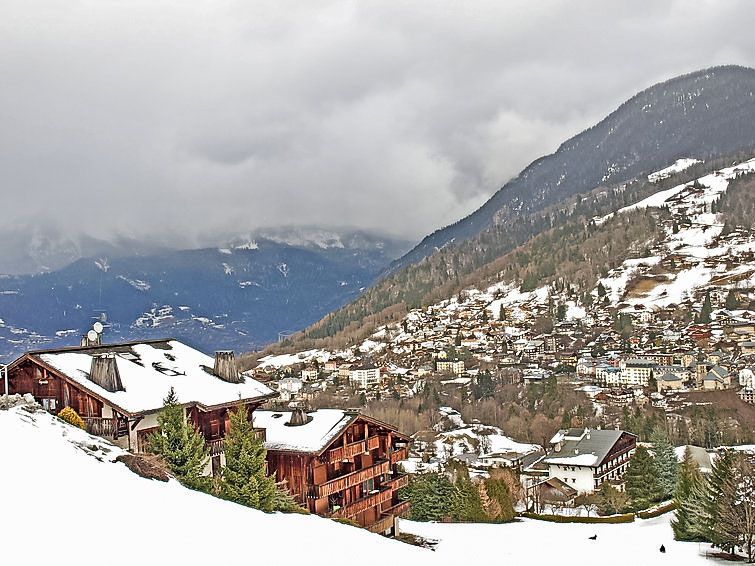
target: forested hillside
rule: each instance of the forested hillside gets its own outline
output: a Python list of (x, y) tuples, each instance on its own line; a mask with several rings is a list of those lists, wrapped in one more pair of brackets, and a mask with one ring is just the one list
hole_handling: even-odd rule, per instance
[(503, 279), (518, 281), (526, 288), (553, 283), (562, 288), (568, 286), (576, 298), (591, 300), (586, 296), (600, 278), (633, 254), (645, 252), (659, 236), (657, 225), (664, 214), (663, 210), (643, 210), (627, 213), (598, 224), (594, 220), (656, 193), (753, 156), (753, 151), (741, 151), (720, 158), (697, 164), (656, 183), (649, 182), (646, 175), (624, 184), (598, 187), (586, 194), (576, 195), (542, 212), (520, 217), (504, 225), (492, 226), (468, 241), (447, 247), (416, 265), (406, 267), (386, 277), (354, 301), (327, 316), (306, 330), (270, 348), (266, 352), (317, 347), (341, 347), (367, 336), (379, 325), (400, 319), (411, 309), (432, 304), (470, 287), (482, 288)]

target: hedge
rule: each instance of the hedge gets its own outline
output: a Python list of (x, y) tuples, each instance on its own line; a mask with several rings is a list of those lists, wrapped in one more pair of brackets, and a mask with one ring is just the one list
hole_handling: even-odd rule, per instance
[(639, 511), (636, 515), (642, 519), (648, 519), (656, 517), (666, 513), (675, 509), (675, 503), (671, 501), (667, 503), (650, 510)]
[(610, 523), (614, 524), (623, 523), (630, 523), (634, 521), (634, 513), (629, 513), (602, 517), (566, 516), (547, 514), (538, 514), (526, 512), (521, 514), (521, 516), (534, 519), (548, 521), (558, 523)]

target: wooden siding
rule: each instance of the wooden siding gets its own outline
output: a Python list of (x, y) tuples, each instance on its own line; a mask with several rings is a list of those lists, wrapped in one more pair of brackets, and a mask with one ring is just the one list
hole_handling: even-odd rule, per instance
[(393, 451), (391, 455), (391, 464), (394, 465), (400, 461), (408, 459), (408, 449), (405, 447)]
[(328, 481), (324, 484), (311, 486), (310, 492), (316, 497), (324, 497), (349, 488), (389, 471), (389, 461), (383, 460), (367, 468), (355, 471)]
[(371, 524), (367, 525), (367, 529), (371, 532), (378, 533), (383, 533), (394, 528), (394, 517), (390, 514), (379, 519), (375, 522)]
[(371, 494), (339, 509), (333, 512), (331, 516), (335, 518), (351, 518), (360, 513), (372, 507), (376, 507), (386, 502), (392, 501), (392, 490), (388, 488), (377, 493)]
[(383, 481), (383, 485), (389, 485), (393, 490), (397, 490), (403, 487), (408, 486), (409, 478), (408, 474), (401, 474), (387, 481)]

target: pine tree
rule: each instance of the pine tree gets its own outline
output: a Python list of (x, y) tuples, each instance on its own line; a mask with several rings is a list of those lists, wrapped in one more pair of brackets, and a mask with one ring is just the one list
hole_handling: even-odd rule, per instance
[(613, 486), (608, 482), (604, 480), (598, 493), (598, 506), (601, 513), (605, 515), (609, 515), (627, 512), (630, 508), (628, 495)]
[(719, 502), (723, 496), (723, 486), (732, 473), (734, 461), (734, 455), (732, 451), (726, 451), (717, 457), (711, 472), (701, 481), (692, 484), (688, 497), (682, 500), (682, 507), (688, 518), (688, 523), (694, 539), (708, 541), (716, 545), (720, 541), (716, 530), (719, 520)]
[(400, 494), (401, 499), (410, 501), (411, 520), (419, 521), (439, 521), (451, 516), (454, 511), (456, 499), (454, 486), (445, 474), (431, 472), (410, 475), (409, 484)]
[(672, 445), (669, 440), (668, 435), (664, 427), (660, 426), (655, 426), (650, 435), (650, 440), (652, 444), (654, 457), (654, 463), (658, 473), (658, 480), (662, 489), (663, 495), (663, 499), (667, 499), (673, 495), (676, 487), (679, 465)]
[(726, 299), (725, 304), (726, 309), (730, 311), (737, 309), (739, 305), (739, 301), (734, 290), (733, 289), (729, 291)]
[(703, 479), (689, 447), (687, 447), (680, 467), (676, 489), (674, 493), (674, 501), (676, 509), (675, 516), (671, 523), (676, 540), (687, 541), (699, 541), (703, 539), (695, 532), (692, 523), (692, 514), (689, 508), (689, 504), (693, 495), (693, 489), (702, 485)]
[(170, 471), (181, 483), (192, 489), (209, 490), (210, 480), (202, 475), (204, 469), (207, 462), (207, 456), (203, 435), (184, 416), (184, 409), (180, 404), (172, 386), (167, 396), (163, 402), (163, 409), (158, 415), (159, 430), (150, 435), (150, 446), (151, 451), (162, 456)]
[(455, 490), (454, 505), (452, 516), (453, 520), (464, 522), (487, 522), (488, 516), (483, 505), (480, 492), (467, 475), (459, 474), (454, 485)]
[(698, 321), (703, 324), (711, 323), (712, 306), (710, 296), (710, 291), (706, 292), (706, 293), (702, 308), (701, 309)]
[(240, 504), (267, 512), (273, 511), (273, 504), (276, 493), (276, 486), (274, 478), (266, 476), (266, 452), (261, 439), (256, 433), (252, 421), (249, 417), (247, 407), (240, 404), (229, 414), (231, 426), (224, 443), (224, 449), (226, 464), (224, 468), (220, 491), (222, 497)]
[(723, 478), (720, 496), (717, 500), (717, 521), (715, 525), (716, 540), (715, 545), (725, 551), (729, 551), (733, 554), (736, 548), (742, 548), (747, 553), (749, 563), (755, 559), (755, 477), (752, 465), (745, 454), (737, 454), (734, 458), (733, 466), (729, 475)]
[(601, 281), (600, 283), (599, 281), (597, 288), (598, 297), (605, 297), (607, 293), (605, 288)]
[(626, 493), (630, 497), (632, 504), (632, 509), (636, 511), (647, 508), (652, 504), (662, 499), (662, 489), (659, 483), (657, 475), (657, 471), (652, 458), (648, 452), (643, 446), (638, 446), (632, 456), (625, 476), (626, 488)]
[(508, 486), (503, 478), (491, 478), (484, 481), (485, 488), (488, 495), (492, 501), (497, 502), (497, 507), (500, 509), (498, 515), (491, 516), (491, 520), (498, 522), (508, 522), (513, 520), (515, 516), (515, 511), (513, 506), (512, 499)]

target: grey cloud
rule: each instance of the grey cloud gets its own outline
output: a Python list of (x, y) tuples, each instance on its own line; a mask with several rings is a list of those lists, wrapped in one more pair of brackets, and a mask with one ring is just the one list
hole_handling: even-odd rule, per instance
[(0, 69), (5, 82), (0, 92), (0, 171), (4, 200), (13, 204), (12, 228), (19, 231), (36, 221), (105, 238), (114, 235), (192, 241), (211, 230), (244, 232), (261, 226), (302, 225), (358, 227), (418, 238), (471, 212), (507, 180), (538, 156), (554, 151), (561, 141), (596, 122), (641, 88), (681, 73), (720, 63), (755, 64), (755, 37), (748, 28), (754, 11), (749, 1), (604, 2), (368, 2), (58, 2), (41, 0), (37, 2), (5, 2), (0, 14)]

